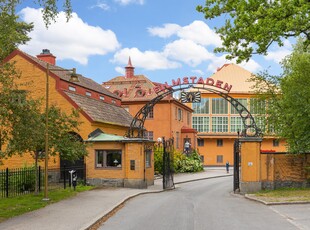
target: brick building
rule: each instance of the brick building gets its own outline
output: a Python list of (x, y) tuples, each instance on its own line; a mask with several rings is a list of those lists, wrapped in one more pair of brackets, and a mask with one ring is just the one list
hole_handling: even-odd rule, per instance
[[(134, 140), (122, 139), (131, 123), (133, 117), (121, 106), (121, 98), (111, 92), (92, 80), (81, 75), (78, 75), (78, 82), (71, 82), (70, 79), (71, 72), (56, 65), (56, 57), (51, 54), (48, 50), (43, 50), (43, 52), (35, 57), (16, 49), (6, 58), (5, 62), (15, 62), (16, 69), (21, 72), (21, 77), (16, 81), (20, 85), (19, 90), (26, 90), (31, 98), (45, 98), (46, 94), (46, 78), (49, 77), (49, 87), (48, 91), (49, 99), (49, 105), (56, 104), (63, 112), (71, 113), (72, 109), (77, 109), (79, 112), (79, 120), (81, 123), (78, 134), (83, 141), (94, 142), (88, 150), (88, 156), (81, 160), (87, 165), (87, 179), (94, 182), (99, 181), (103, 183), (105, 179), (117, 181), (118, 185), (124, 185), (124, 178), (129, 179), (128, 172), (130, 157), (125, 156), (129, 151), (129, 146), (132, 149), (139, 149), (139, 156), (136, 151), (131, 153), (133, 158), (136, 162), (136, 168), (130, 172), (137, 181), (136, 185), (141, 187), (141, 177), (145, 180), (146, 176), (142, 174), (144, 168), (137, 163), (146, 161), (146, 157), (140, 156), (143, 146), (137, 147)], [(26, 154), (22, 157), (14, 156), (7, 159), (1, 159), (4, 163), (0, 168), (15, 168), (22, 167), (26, 165), (31, 166), (34, 161), (31, 156)], [(148, 153), (148, 167), (146, 171), (149, 180), (147, 184), (152, 184), (153, 179), (152, 166), (153, 157)], [(50, 157), (49, 162), (49, 168), (59, 168), (64, 161), (58, 157)], [(94, 133), (95, 130), (100, 130), (100, 137), (105, 137), (102, 139), (97, 139), (94, 141), (93, 137), (89, 139), (89, 135)], [(143, 139), (138, 141), (143, 144)], [(44, 109), (45, 104), (41, 105)], [(116, 165), (115, 160), (119, 161)]]
[[(223, 166), (228, 160), (232, 165), (233, 161), (233, 144), (235, 139), (238, 138), (238, 130), (241, 132), (243, 128), (242, 119), (232, 105), (222, 97), (214, 93), (207, 91), (201, 91), (201, 102), (191, 104), (193, 110), (192, 127), (198, 131), (198, 151), (203, 157), (204, 161), (204, 165), (215, 166)], [(263, 121), (263, 117), (256, 113), (255, 100), (255, 93), (252, 87), (254, 83), (249, 81), (252, 73), (235, 64), (225, 64), (220, 68), (210, 77), (216, 82), (228, 82), (232, 87), (229, 92), (230, 96), (237, 100), (248, 109), (254, 118), (257, 125), (262, 129), (263, 133), (268, 133), (269, 131)], [(278, 138), (273, 135), (265, 135), (262, 144), (261, 149), (266, 150), (285, 151), (285, 141), (276, 139)]]
[[(192, 129), (191, 125), (192, 117), (192, 109), (173, 97), (173, 95), (168, 95), (155, 105), (149, 114), (145, 121), (144, 126), (146, 130), (144, 134), (148, 138), (155, 141), (159, 138), (163, 137), (168, 138), (174, 138), (175, 149), (182, 152), (184, 148), (184, 143), (188, 140), (191, 144), (192, 148), (196, 149), (196, 130)], [(103, 87), (122, 99), (122, 106), (134, 117), (142, 107), (148, 102), (157, 97), (154, 87), (161, 85), (160, 83), (153, 82), (143, 75), (135, 75), (133, 66), (129, 57), (128, 64), (125, 68), (125, 76), (118, 76), (108, 81), (103, 83)]]

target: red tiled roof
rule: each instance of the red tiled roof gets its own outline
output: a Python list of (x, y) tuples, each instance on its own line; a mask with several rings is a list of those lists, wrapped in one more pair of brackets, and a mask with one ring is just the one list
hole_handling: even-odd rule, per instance
[[(149, 101), (157, 96), (157, 95), (154, 91), (154, 87), (159, 84), (151, 81), (146, 77), (143, 75), (135, 75), (134, 77), (128, 78), (121, 76), (116, 77), (108, 81), (103, 83), (103, 87), (107, 89), (111, 92), (120, 95), (123, 101), (127, 102), (128, 101)], [(173, 99), (172, 96), (171, 99)]]
[[(119, 99), (119, 97), (108, 90), (103, 88), (102, 86), (91, 79), (78, 74), (79, 82), (75, 82), (74, 84), (78, 85), (83, 87), (106, 95), (114, 98)], [(64, 71), (64, 69), (58, 66), (53, 65), (49, 63), (49, 68), (53, 70), (49, 72), (53, 73), (63, 80), (68, 81), (69, 81), (71, 72), (69, 71)], [(41, 66), (46, 69), (47, 67), (47, 62), (46, 62), (28, 54), (22, 51), (18, 50), (21, 53), (31, 59), (35, 62)], [(57, 69), (61, 70), (62, 71), (57, 71)]]
[(124, 108), (111, 104), (106, 103), (102, 101), (95, 99), (82, 95), (74, 93), (68, 91), (64, 91), (64, 93), (70, 97), (93, 121), (99, 122), (103, 122), (105, 123), (118, 125), (122, 126), (129, 127), (133, 118)]

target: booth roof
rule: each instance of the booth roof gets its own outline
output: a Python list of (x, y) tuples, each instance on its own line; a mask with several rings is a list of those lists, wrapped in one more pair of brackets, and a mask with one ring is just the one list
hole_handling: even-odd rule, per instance
[(141, 138), (129, 138), (127, 137), (110, 134), (100, 133), (102, 134), (96, 135), (98, 136), (91, 137), (87, 139), (87, 142), (154, 142), (147, 139)]

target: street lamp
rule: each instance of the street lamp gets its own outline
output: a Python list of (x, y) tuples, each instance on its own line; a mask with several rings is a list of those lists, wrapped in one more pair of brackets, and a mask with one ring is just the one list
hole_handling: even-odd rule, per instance
[(50, 67), (49, 63), (47, 63), (46, 72), (46, 106), (45, 111), (46, 109), (45, 126), (45, 172), (44, 176), (45, 180), (44, 187), (45, 185), (44, 192), (44, 196), (43, 200), (46, 201), (48, 201), (49, 200), (48, 195), (48, 152), (49, 148), (48, 139), (49, 135), (48, 130), (48, 121), (49, 115), (48, 117), (49, 103), (48, 105), (49, 97), (49, 72), (52, 71), (72, 71), (72, 73), (69, 81), (72, 82), (79, 82), (78, 76), (76, 73), (76, 68), (70, 69), (50, 69)]

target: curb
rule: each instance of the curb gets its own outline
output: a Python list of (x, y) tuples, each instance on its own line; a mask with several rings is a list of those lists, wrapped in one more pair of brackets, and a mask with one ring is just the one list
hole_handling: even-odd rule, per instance
[(189, 180), (186, 181), (176, 182), (173, 184), (180, 184), (192, 182), (203, 180), (217, 178), (223, 177), (234, 176), (231, 174), (228, 175), (214, 176), (213, 177), (201, 178)]
[[(113, 213), (116, 211), (127, 202), (127, 201), (140, 195), (143, 195), (153, 193), (159, 193), (169, 191), (176, 189), (177, 188), (173, 188), (169, 189), (166, 189), (150, 191), (146, 191), (132, 195), (127, 197), (122, 201), (115, 205), (112, 209), (107, 211), (103, 216), (99, 218), (94, 222), (84, 229), (87, 230), (95, 230), (98, 228), (95, 226), (100, 224), (100, 225), (106, 221), (109, 217), (113, 215), (112, 213)], [(229, 175), (216, 176), (203, 178), (196, 179), (179, 182), (174, 183), (176, 186), (176, 184), (180, 184), (192, 182), (209, 179), (224, 177), (232, 176), (234, 176), (229, 174)]]
[(285, 205), (302, 204), (310, 204), (310, 202), (308, 201), (300, 201), (284, 202), (269, 202), (259, 199), (248, 194), (246, 194), (243, 196), (247, 199), (257, 202), (261, 203), (268, 206), (275, 205)]
[[(93, 224), (89, 224), (88, 227), (85, 228), (85, 230), (93, 230), (97, 229), (96, 225), (100, 224), (100, 225), (106, 221), (106, 219), (113, 215), (110, 215), (116, 211), (128, 201), (133, 198), (138, 197), (136, 196), (152, 193), (160, 193), (165, 191), (167, 190), (155, 190), (153, 191), (147, 191), (135, 194), (127, 197), (122, 201), (117, 204), (111, 209), (107, 211), (103, 214), (104, 215), (100, 217), (94, 222), (91, 223)], [(81, 229), (83, 229), (82, 227)]]

